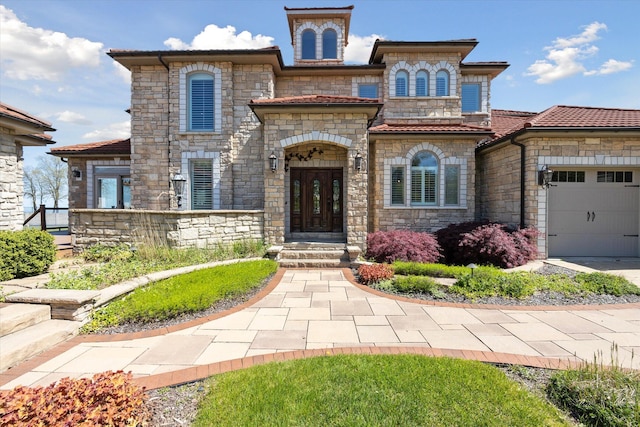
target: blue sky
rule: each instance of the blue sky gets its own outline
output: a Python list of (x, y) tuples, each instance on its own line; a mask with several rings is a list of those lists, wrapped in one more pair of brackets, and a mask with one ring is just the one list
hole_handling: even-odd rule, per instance
[[(292, 49), (284, 7), (353, 6), (347, 55), (354, 64), (367, 61), (373, 40), (432, 41), (475, 37), (480, 43), (465, 61), (506, 61), (512, 65), (493, 82), (491, 108), (531, 111), (541, 111), (556, 104), (640, 109), (640, 34), (638, 24), (640, 0), (536, 0), (449, 0), (431, 1), (409, 0), (320, 1), (186, 0), (0, 0), (0, 100), (51, 122), (57, 131), (52, 134), (58, 146), (129, 137), (129, 115), (124, 112), (130, 101), (128, 74), (104, 53), (110, 49), (167, 50), (174, 48), (246, 48), (279, 45), (287, 65), (292, 65)], [(25, 151), (25, 165), (31, 165), (49, 149), (28, 147)]]

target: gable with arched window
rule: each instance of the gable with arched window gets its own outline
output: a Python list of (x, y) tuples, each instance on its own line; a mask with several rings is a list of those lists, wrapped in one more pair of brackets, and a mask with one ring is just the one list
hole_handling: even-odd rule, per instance
[(316, 59), (316, 32), (312, 29), (308, 28), (303, 31), (301, 37), (301, 59)]
[(329, 28), (324, 30), (322, 34), (322, 43), (323, 59), (338, 59), (337, 38), (337, 33), (333, 28)]

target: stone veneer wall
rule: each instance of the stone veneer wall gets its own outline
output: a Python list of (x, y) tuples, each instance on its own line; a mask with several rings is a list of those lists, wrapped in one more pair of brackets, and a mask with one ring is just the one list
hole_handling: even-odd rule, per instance
[(22, 156), (23, 150), (22, 146), (16, 143), (11, 136), (7, 135), (10, 131), (1, 127), (0, 132), (0, 171), (3, 171), (0, 175), (0, 230), (22, 230), (24, 219), (23, 200), (23, 163)]
[[(474, 154), (475, 140), (444, 140), (430, 139), (426, 141), (420, 141), (405, 139), (391, 140), (385, 139), (375, 141), (370, 144), (370, 170), (375, 172), (370, 175), (369, 216), (369, 232), (403, 229), (432, 232), (453, 223), (469, 221), (473, 220), (475, 216), (475, 176), (473, 172), (475, 167), (475, 158)], [(445, 160), (449, 158), (466, 159), (466, 170), (461, 164), (460, 177), (461, 182), (466, 179), (466, 191), (460, 193), (461, 201), (461, 206), (424, 207), (400, 206), (385, 206), (385, 185), (390, 179), (390, 173), (385, 173), (385, 160), (396, 159), (405, 159), (409, 151), (423, 143), (427, 142), (441, 151)], [(410, 180), (410, 175), (406, 171), (405, 180)]]
[(156, 211), (96, 209), (70, 209), (70, 230), (74, 251), (78, 252), (95, 244), (116, 245), (121, 243), (134, 244), (142, 244), (149, 242), (182, 248), (187, 247), (211, 247), (221, 243), (230, 243), (243, 239), (264, 240), (263, 211), (254, 210), (214, 211)]

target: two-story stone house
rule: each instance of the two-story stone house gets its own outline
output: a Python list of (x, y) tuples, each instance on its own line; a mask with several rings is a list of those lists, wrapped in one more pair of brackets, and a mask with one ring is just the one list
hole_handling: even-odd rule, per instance
[[(88, 244), (134, 228), (131, 212), (154, 212), (156, 224), (174, 245), (203, 245), (240, 236), (262, 238), (272, 246), (309, 239), (342, 241), (355, 252), (364, 248), (367, 234), (376, 230), (405, 229), (432, 231), (452, 223), (486, 218), (535, 227), (542, 211), (529, 209), (525, 217), (517, 207), (522, 197), (546, 195), (536, 181), (540, 157), (530, 157), (526, 164), (531, 170), (519, 169), (518, 153), (511, 153), (514, 142), (507, 147), (506, 164), (492, 153), (501, 152), (510, 132), (519, 132), (518, 124), (526, 128), (525, 120), (506, 120), (507, 112), (498, 113), (502, 134), (493, 128), (490, 99), (491, 81), (509, 66), (506, 62), (464, 62), (478, 42), (473, 39), (428, 42), (376, 41), (367, 65), (345, 65), (344, 56), (353, 6), (341, 8), (285, 8), (294, 52), (294, 65), (284, 65), (279, 47), (250, 50), (140, 51), (110, 50), (109, 55), (132, 72), (131, 139), (55, 148), (52, 154), (69, 159), (71, 223), (77, 246)], [(520, 176), (531, 175), (527, 193), (514, 191), (500, 179), (501, 170), (519, 189)], [(184, 190), (178, 199), (171, 181), (186, 179)], [(633, 164), (638, 169), (638, 146), (632, 144)], [(546, 254), (546, 233), (540, 237), (540, 249)], [(477, 183), (478, 159), (482, 160), (481, 181)], [(554, 156), (543, 162), (553, 167)], [(631, 182), (638, 183), (637, 170)], [(110, 213), (104, 208), (120, 208)]]

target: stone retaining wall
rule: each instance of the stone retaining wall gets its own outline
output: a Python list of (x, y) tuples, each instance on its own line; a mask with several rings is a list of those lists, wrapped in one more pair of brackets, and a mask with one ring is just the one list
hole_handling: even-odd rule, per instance
[(79, 252), (88, 247), (96, 244), (115, 245), (122, 243), (137, 244), (145, 243), (164, 244), (173, 247), (205, 247), (244, 239), (263, 240), (264, 236), (263, 223), (263, 211), (251, 210), (183, 211), (162, 211), (115, 209), (70, 209), (70, 230), (74, 252)]

